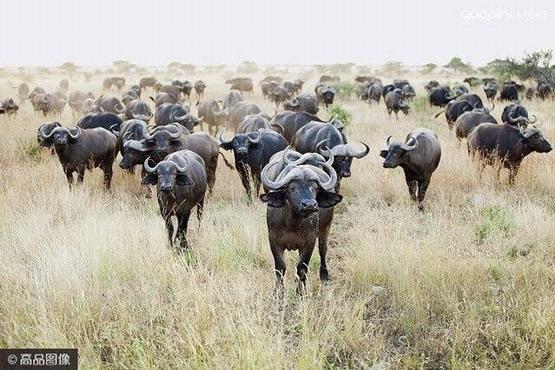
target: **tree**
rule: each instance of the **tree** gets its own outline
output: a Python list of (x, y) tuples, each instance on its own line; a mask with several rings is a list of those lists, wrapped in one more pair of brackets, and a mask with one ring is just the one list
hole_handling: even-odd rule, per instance
[(63, 70), (71, 76), (69, 77), (73, 77), (74, 73), (76, 73), (79, 68), (79, 66), (78, 66), (72, 62), (65, 62), (59, 67), (62, 71)]
[(429, 75), (433, 73), (433, 71), (437, 69), (438, 66), (434, 63), (428, 63), (421, 68), (421, 73), (425, 75)]
[(406, 68), (405, 68), (403, 63), (399, 61), (390, 61), (385, 63), (382, 67), (382, 73), (386, 75), (399, 77), (398, 76), (407, 72)]
[(551, 85), (555, 85), (555, 67), (552, 63), (553, 57), (552, 50), (541, 51), (534, 52), (527, 54), (520, 60), (511, 58), (503, 59), (496, 59), (488, 63), (480, 70), (486, 73), (492, 74), (502, 80), (510, 79), (515, 77), (521, 80), (534, 80), (538, 83), (546, 83)]
[(464, 63), (461, 58), (457, 57), (453, 57), (444, 67), (458, 73), (470, 73), (474, 72), (474, 71), (470, 64)]

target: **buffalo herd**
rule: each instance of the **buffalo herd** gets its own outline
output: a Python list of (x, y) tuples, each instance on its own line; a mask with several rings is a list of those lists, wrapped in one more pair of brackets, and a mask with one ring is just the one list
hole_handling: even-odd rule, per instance
[[(326, 260), (328, 237), (334, 214), (334, 207), (342, 201), (341, 183), (351, 176), (352, 159), (361, 160), (371, 152), (366, 143), (349, 140), (343, 122), (335, 116), (325, 120), (317, 116), (322, 106), (327, 110), (337, 96), (339, 77), (323, 75), (316, 84), (313, 95), (302, 93), (304, 81), (297, 79), (288, 82), (279, 76), (268, 76), (257, 84), (265, 98), (284, 110), (268, 113), (247, 99), (254, 90), (253, 80), (244, 76), (225, 80), (231, 89), (220, 100), (203, 98), (207, 83), (201, 80), (193, 82), (176, 80), (164, 85), (154, 77), (142, 77), (138, 84), (126, 88), (125, 77), (109, 77), (102, 82), (103, 95), (96, 97), (92, 92), (72, 91), (67, 98), (68, 80), (61, 81), (57, 90), (48, 92), (39, 87), (32, 89), (24, 82), (17, 88), (18, 103), (9, 97), (0, 103), (0, 114), (14, 115), (28, 100), (36, 112), (48, 117), (59, 115), (68, 103), (75, 120), (73, 127), (66, 127), (57, 122), (45, 123), (38, 128), (37, 139), (39, 146), (53, 148), (71, 188), (76, 172), (78, 184), (84, 181), (85, 171), (99, 168), (103, 171), (105, 188), (110, 190), (113, 174), (113, 163), (119, 154), (121, 168), (131, 173), (140, 165), (142, 183), (149, 191), (155, 185), (161, 215), (166, 225), (169, 243), (180, 251), (188, 249), (187, 227), (192, 210), (196, 207), (196, 217), (201, 220), (206, 197), (210, 197), (216, 181), (216, 171), (220, 157), (226, 166), (237, 171), (249, 202), (256, 196), (267, 205), (266, 216), (269, 242), (274, 261), (278, 288), (282, 286), (285, 271), (284, 250), (298, 250), (299, 256), (296, 271), (299, 294), (304, 292), (309, 263), (317, 240), (320, 259), (320, 279), (327, 280), (329, 276)], [(454, 129), (459, 142), (466, 138), (468, 154), (480, 163), (480, 172), (488, 165), (509, 169), (509, 184), (513, 184), (523, 159), (532, 152), (547, 153), (553, 148), (540, 130), (533, 125), (537, 118), (523, 106), (520, 96), (546, 98), (552, 96), (551, 86), (543, 84), (527, 88), (513, 80), (498, 84), (495, 79), (470, 77), (463, 81), (474, 90), (481, 85), (490, 107), (485, 107), (480, 97), (463, 84), (448, 86), (432, 80), (424, 86), (430, 106), (442, 109), (435, 117), (444, 114), (449, 130)], [(442, 148), (437, 134), (426, 128), (415, 128), (401, 141), (385, 139), (386, 148), (376, 153), (383, 158), (383, 168), (402, 167), (410, 197), (420, 210), (424, 211), (424, 200), (434, 172), (440, 164)], [(388, 113), (408, 115), (417, 93), (408, 80), (396, 79), (388, 84), (373, 76), (357, 76), (357, 96), (371, 105), (379, 105), (382, 97)], [(497, 97), (497, 102), (508, 101), (498, 122), (491, 114)], [(195, 116), (188, 103), (193, 88), (197, 99)], [(234, 165), (228, 162), (224, 155), (227, 150), (234, 156)], [(114, 89), (120, 92), (121, 98), (108, 95)], [(172, 217), (177, 217), (177, 231), (173, 226)], [(156, 95), (144, 97), (146, 91)]]

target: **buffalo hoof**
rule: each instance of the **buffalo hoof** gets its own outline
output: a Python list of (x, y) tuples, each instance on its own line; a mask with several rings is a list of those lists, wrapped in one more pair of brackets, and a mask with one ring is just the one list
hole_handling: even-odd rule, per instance
[(319, 274), (320, 280), (323, 281), (329, 281), (330, 279), (329, 274), (327, 269), (320, 269)]

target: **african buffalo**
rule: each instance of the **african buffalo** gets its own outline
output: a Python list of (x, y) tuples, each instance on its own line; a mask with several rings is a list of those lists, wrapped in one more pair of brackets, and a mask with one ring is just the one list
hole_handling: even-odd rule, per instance
[(178, 240), (181, 251), (188, 249), (187, 229), (191, 211), (196, 205), (197, 209), (197, 220), (201, 221), (207, 184), (207, 178), (204, 161), (199, 155), (189, 150), (180, 150), (167, 156), (153, 167), (149, 166), (148, 159), (144, 162), (143, 167), (147, 175), (142, 180), (142, 185), (157, 185), (157, 197), (161, 215), (165, 221), (171, 247), (174, 242), (173, 234), (174, 230), (171, 216), (177, 216), (177, 231), (174, 240)]
[(394, 112), (397, 119), (398, 119), (398, 112), (401, 110), (406, 116), (409, 112), (410, 108), (406, 100), (399, 89), (390, 92), (386, 94), (385, 99), (386, 108), (390, 117), (392, 111)]
[(280, 293), (283, 288), (283, 279), (286, 269), (284, 258), (284, 250), (299, 250), (299, 259), (296, 269), (296, 275), (300, 281), (296, 291), (300, 294), (304, 294), (306, 287), (306, 281), (309, 264), (317, 238), (319, 243), (320, 265), (320, 280), (329, 280), (326, 262), (327, 246), (327, 241), (333, 217), (333, 207), (342, 200), (342, 196), (333, 191), (337, 181), (337, 175), (330, 163), (323, 162), (320, 166), (292, 162), (279, 172), (274, 170), (281, 159), (277, 158), (275, 162), (271, 162), (262, 170), (261, 179), (265, 188), (268, 192), (259, 196), (261, 200), (267, 204), (267, 222), (269, 242), (275, 264), (276, 282), (276, 287)]
[(251, 187), (249, 179), (249, 173), (252, 178), (253, 184), (257, 197), (259, 193), (261, 180), (260, 175), (262, 170), (274, 154), (285, 149), (288, 144), (281, 135), (272, 130), (264, 129), (258, 129), (258, 130), (246, 133), (236, 133), (232, 139), (228, 141), (223, 138), (223, 131), (219, 135), (220, 147), (225, 150), (232, 150), (235, 158), (235, 167), (239, 173), (243, 187), (244, 187), (250, 202), (251, 199)]
[(507, 124), (502, 124), (498, 125), (489, 123), (483, 123), (470, 132), (467, 143), (469, 155), (480, 159), (480, 175), (486, 165), (491, 165), (500, 164), (497, 169), (497, 178), (502, 167), (509, 169), (509, 184), (514, 184), (515, 179), (523, 159), (532, 152), (547, 153), (552, 150), (552, 146), (545, 138), (539, 129), (534, 127), (526, 130), (522, 127), (517, 127)]
[(411, 199), (418, 202), (419, 208), (423, 209), (422, 204), (433, 173), (437, 168), (440, 162), (441, 156), (441, 147), (437, 136), (433, 131), (423, 128), (419, 128), (410, 132), (403, 143), (397, 142), (390, 142), (391, 136), (386, 141), (388, 149), (380, 151), (380, 156), (385, 159), (383, 165), (384, 168), (395, 168), (399, 165), (404, 171), (406, 181)]
[(116, 136), (104, 128), (84, 129), (77, 127), (71, 129), (64, 127), (57, 127), (47, 134), (44, 131), (44, 126), (40, 127), (38, 133), (41, 140), (40, 145), (46, 147), (53, 146), (57, 154), (69, 184), (71, 188), (73, 181), (73, 171), (78, 173), (78, 184), (83, 182), (85, 170), (99, 167), (104, 173), (104, 184), (106, 189), (110, 189), (113, 172), (112, 165), (117, 153), (116, 140)]

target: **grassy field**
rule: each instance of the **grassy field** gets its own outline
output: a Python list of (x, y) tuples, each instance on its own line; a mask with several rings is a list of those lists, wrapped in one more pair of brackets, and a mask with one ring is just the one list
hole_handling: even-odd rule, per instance
[[(82, 368), (306, 368), (554, 368), (555, 362), (555, 154), (533, 154), (526, 158), (513, 188), (507, 185), (507, 172), (502, 172), (502, 183), (496, 183), (490, 168), (480, 181), (463, 145), (458, 145), (443, 116), (435, 120), (425, 98), (422, 76), (408, 76), (418, 91), (409, 116), (388, 118), (384, 104), (370, 106), (354, 98), (338, 102), (354, 117), (346, 130), (349, 141), (365, 141), (371, 148), (369, 156), (353, 162), (353, 176), (342, 183), (343, 202), (338, 206), (330, 237), (329, 268), (332, 280), (324, 285), (318, 279), (318, 260), (316, 252), (310, 266), (307, 297), (299, 298), (295, 293), (294, 269), (297, 253), (287, 252), (286, 296), (283, 303), (272, 296), (274, 275), (265, 222), (265, 206), (260, 201), (249, 207), (237, 174), (220, 163), (214, 195), (207, 202), (200, 227), (194, 218), (189, 228), (190, 256), (177, 256), (169, 247), (156, 200), (146, 198), (138, 177), (126, 174), (116, 165), (112, 192), (104, 192), (100, 170), (86, 174), (84, 184), (70, 191), (57, 158), (36, 147), (36, 129), (45, 119), (34, 114), (29, 103), (23, 105), (15, 120), (0, 116), (0, 299), (0, 347), (78, 347)], [(383, 170), (378, 153), (389, 134), (400, 140), (415, 127), (429, 127), (439, 134), (443, 157), (427, 192), (426, 212), (420, 212), (410, 201), (401, 169)], [(555, 142), (554, 101), (525, 103), (547, 138)], [(227, 89), (222, 74), (199, 75), (207, 82), (206, 98), (221, 98)], [(70, 82), (70, 89), (91, 90), (99, 95), (103, 76), (97, 76), (89, 83), (79, 79)], [(16, 96), (17, 78), (0, 80), (0, 97)], [(30, 84), (53, 90), (62, 76), (38, 78)], [(272, 113), (271, 104), (263, 100), (257, 85), (254, 96), (247, 97)], [(311, 93), (317, 77), (313, 73), (303, 91)], [(73, 124), (68, 106), (59, 122)], [(503, 107), (498, 102), (493, 114), (499, 119)], [(322, 107), (320, 117), (329, 117)]]

